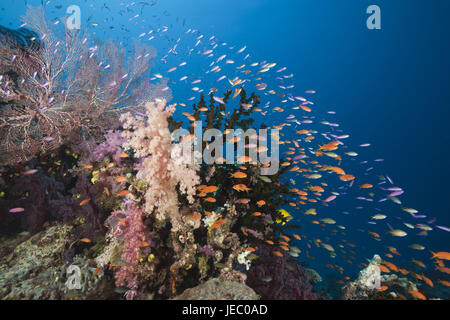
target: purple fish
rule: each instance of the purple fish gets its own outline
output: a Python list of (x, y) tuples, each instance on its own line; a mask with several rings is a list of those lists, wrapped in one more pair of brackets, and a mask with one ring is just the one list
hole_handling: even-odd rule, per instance
[(299, 155), (295, 156), (292, 160), (294, 161), (306, 158), (306, 155)]
[(141, 116), (145, 117), (146, 115), (143, 113), (136, 111), (134, 111), (135, 113)]
[(418, 219), (422, 218), (426, 218), (426, 215), (416, 215), (412, 213), (409, 213), (413, 218)]
[(398, 196), (404, 193), (404, 191), (400, 190), (398, 191), (396, 191), (389, 194), (389, 197), (393, 197)]
[(445, 231), (450, 232), (450, 228), (438, 225), (435, 226), (440, 229)]
[(384, 189), (384, 190), (391, 191), (401, 191), (402, 189), (398, 187), (392, 187), (388, 188)]
[(336, 195), (333, 195), (324, 200), (324, 202), (328, 203), (329, 202), (334, 201), (332, 200), (336, 199)]
[(427, 223), (431, 224), (435, 222), (436, 220), (435, 216), (434, 218), (430, 219)]
[(213, 99), (217, 102), (221, 104), (224, 104), (225, 106), (225, 101), (224, 103), (223, 99), (219, 98), (220, 97), (213, 96)]

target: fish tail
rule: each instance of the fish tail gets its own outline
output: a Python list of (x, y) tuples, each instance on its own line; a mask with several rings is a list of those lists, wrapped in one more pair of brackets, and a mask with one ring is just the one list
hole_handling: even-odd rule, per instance
[(430, 252), (432, 255), (433, 256), (429, 259), (433, 259), (437, 257), (437, 254), (433, 252), (430, 250)]

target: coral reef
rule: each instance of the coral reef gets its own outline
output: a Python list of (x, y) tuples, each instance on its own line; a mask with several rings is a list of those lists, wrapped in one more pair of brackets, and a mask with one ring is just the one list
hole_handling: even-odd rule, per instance
[[(241, 86), (232, 97), (229, 89), (219, 101), (211, 92), (208, 99), (201, 93), (199, 103), (194, 103), (190, 126), (182, 137), (175, 136), (175, 130), (182, 127), (183, 121), (174, 121), (175, 104), (166, 105), (171, 95), (165, 78), (155, 85), (149, 85), (150, 61), (156, 55), (153, 50), (136, 44), (129, 54), (111, 42), (92, 42), (87, 34), (65, 30), (61, 33), (46, 22), (42, 8), (29, 8), (23, 20), (31, 29), (16, 31), (0, 27), (0, 37), (6, 39), (0, 47), (0, 70), (3, 75), (0, 96), (0, 229), (10, 237), (1, 245), (1, 297), (7, 299), (93, 299), (98, 298), (159, 299), (175, 298), (244, 299), (312, 299), (318, 297), (310, 283), (320, 281), (318, 274), (301, 266), (294, 258), (299, 253), (287, 244), (293, 237), (286, 231), (298, 226), (285, 223), (291, 218), (280, 210), (298, 193), (281, 180), (288, 169), (284, 167), (269, 178), (263, 175), (265, 164), (252, 159), (231, 165), (218, 161), (213, 164), (198, 163), (193, 136), (196, 124), (200, 122), (207, 128), (230, 131), (235, 128), (246, 130), (255, 122), (252, 114), (261, 101), (253, 92), (249, 97)], [(69, 270), (79, 270), (80, 283), (76, 283)], [(209, 149), (214, 142), (201, 140), (201, 150)], [(35, 34), (44, 35), (38, 42), (29, 42)], [(234, 146), (239, 141), (227, 138)], [(11, 208), (16, 208), (19, 214), (12, 214)], [(245, 137), (243, 142), (250, 142), (251, 137)]]

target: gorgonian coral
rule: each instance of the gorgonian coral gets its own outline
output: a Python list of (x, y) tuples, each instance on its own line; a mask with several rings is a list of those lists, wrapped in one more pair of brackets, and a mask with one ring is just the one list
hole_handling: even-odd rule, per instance
[[(83, 31), (75, 32), (66, 28), (62, 31), (48, 23), (45, 18), (43, 8), (30, 6), (22, 20), (31, 29), (30, 34), (38, 34), (40, 39), (36, 50), (27, 49), (28, 37), (17, 43), (9, 41), (11, 36), (0, 37), (0, 84), (0, 165), (7, 165), (29, 160), (37, 155), (58, 149), (64, 143), (70, 144), (91, 139), (100, 140), (106, 130), (114, 129), (121, 113), (154, 97), (154, 95), (171, 97), (164, 79), (160, 84), (151, 85), (149, 81), (150, 75), (150, 61), (156, 55), (155, 51), (136, 42), (130, 55), (126, 54), (125, 49), (117, 47), (112, 41), (95, 42)], [(30, 36), (24, 31), (18, 30), (16, 34)]]

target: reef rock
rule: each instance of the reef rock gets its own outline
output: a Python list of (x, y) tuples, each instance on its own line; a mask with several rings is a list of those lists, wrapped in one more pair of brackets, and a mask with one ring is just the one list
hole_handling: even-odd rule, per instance
[(260, 250), (259, 259), (255, 260), (252, 264), (250, 269), (247, 273), (247, 279), (246, 284), (253, 288), (264, 300), (315, 300), (323, 298), (313, 289), (313, 281), (318, 280), (315, 274), (311, 280), (310, 276), (312, 271), (308, 271), (293, 257), (286, 254), (282, 257), (274, 256), (271, 246), (261, 245)]
[(25, 232), (11, 239), (3, 239), (2, 244), (0, 262), (0, 299), (57, 299), (61, 297), (58, 294), (58, 276), (60, 272), (58, 268), (62, 263), (63, 251), (70, 238), (68, 235), (73, 227), (58, 224), (47, 229), (30, 237), (29, 233)]
[(348, 284), (342, 288), (342, 295), (343, 299), (348, 300), (363, 300), (368, 299), (371, 292), (375, 290), (380, 287), (381, 281), (381, 272), (378, 266), (383, 261), (379, 255), (375, 254), (373, 258), (369, 262), (368, 266), (364, 269), (359, 272), (359, 276), (355, 281)]
[[(14, 237), (0, 239), (0, 299), (8, 300), (75, 299), (94, 299), (99, 295), (104, 295), (105, 288), (103, 278), (103, 270), (98, 270), (95, 276), (96, 266), (91, 265), (86, 257), (79, 255), (73, 257), (72, 261), (67, 261), (65, 253), (67, 248), (75, 241), (73, 234), (73, 227), (65, 224), (55, 224), (32, 236), (27, 232), (23, 232)], [(72, 264), (80, 269), (80, 289), (74, 291), (67, 285), (68, 269)]]
[[(400, 277), (395, 274), (381, 274), (380, 268), (378, 266), (383, 261), (379, 255), (374, 255), (368, 266), (359, 273), (357, 280), (348, 284), (342, 288), (342, 298), (348, 300), (386, 299), (400, 299), (405, 297), (398, 294), (398, 292), (417, 291), (418, 289), (415, 283), (404, 277)], [(385, 285), (389, 290), (380, 292), (376, 290)]]
[(230, 281), (224, 281), (217, 278), (213, 278), (197, 286), (186, 290), (181, 294), (173, 298), (173, 300), (256, 300), (260, 298), (255, 292), (255, 291), (246, 285), (240, 282)]
[(307, 268), (305, 268), (305, 271), (308, 277), (311, 281), (315, 283), (318, 282), (322, 282), (323, 279), (322, 278), (318, 272), (313, 269)]

